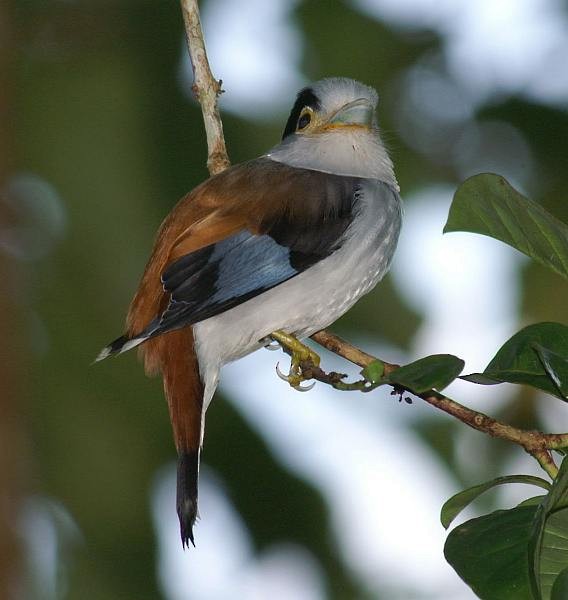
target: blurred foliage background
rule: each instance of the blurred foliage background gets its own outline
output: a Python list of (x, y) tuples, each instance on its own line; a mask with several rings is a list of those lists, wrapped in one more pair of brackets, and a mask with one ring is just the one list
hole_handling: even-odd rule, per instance
[[(0, 561), (3, 598), (100, 600), (173, 598), (157, 571), (161, 551), (150, 509), (156, 474), (175, 457), (160, 381), (145, 379), (134, 355), (91, 368), (97, 350), (122, 331), (123, 316), (148, 255), (157, 225), (178, 199), (207, 176), (200, 109), (190, 97), (182, 22), (178, 3), (137, 0), (14, 0), (0, 6), (0, 232), (1, 312), (0, 483), (2, 494)], [(489, 18), (487, 3), (400, 2), (400, 14), (391, 1), (278, 1), (271, 4), (291, 38), (281, 60), (293, 60), (292, 87), (274, 87), (278, 69), (251, 80), (249, 70), (266, 59), (261, 49), (226, 73), (229, 63), (212, 60), (215, 75), (225, 80), (224, 125), (231, 160), (237, 162), (259, 155), (279, 140), (287, 110), (302, 83), (329, 75), (351, 76), (376, 87), (381, 93), (379, 120), (393, 157), (408, 212), (420, 194), (439, 185), (453, 187), (469, 175), (484, 169), (501, 173), (564, 221), (568, 221), (566, 141), (568, 137), (568, 73), (562, 64), (558, 24), (568, 39), (566, 2), (508, 3), (496, 18), (506, 32), (510, 10), (526, 5), (546, 19), (543, 29), (513, 41), (528, 48), (500, 72), (491, 62), (473, 61), (477, 46), (460, 47), (460, 34)], [(305, 598), (442, 598), (432, 590), (410, 591), (405, 580), (396, 591), (372, 584), (349, 566), (331, 522), (329, 499), (316, 483), (289, 468), (262, 432), (245, 418), (235, 402), (218, 397), (209, 415), (204, 460), (244, 523), (256, 557), (280, 542), (303, 548), (317, 565), (321, 591)], [(410, 298), (391, 276), (333, 328), (343, 335), (391, 348), (395, 355), (414, 358), (416, 336), (427, 317), (420, 297)], [(499, 442), (475, 438), (484, 448), (473, 470), (458, 448), (464, 427), (430, 411), (407, 425), (426, 445), (458, 487), (476, 477), (499, 475), (517, 450)], [(567, 287), (539, 266), (524, 261), (518, 267), (515, 323), (566, 319)], [(266, 5), (248, 0), (239, 9), (251, 28), (241, 33), (242, 19), (216, 33), (216, 16), (225, 11), (230, 23), (237, 1), (203, 1), (206, 36), (223, 36), (229, 52), (238, 57), (241, 36), (262, 36)], [(535, 391), (519, 390), (492, 412), (519, 426), (546, 427)], [(494, 40), (486, 53), (508, 57), (506, 40)], [(231, 105), (231, 82), (241, 78), (239, 104)], [(182, 598), (230, 598), (236, 595), (201, 595), (190, 590)], [(544, 47), (538, 64), (532, 52), (534, 44)], [(266, 397), (283, 384), (274, 377)], [(488, 361), (497, 348), (487, 348)]]

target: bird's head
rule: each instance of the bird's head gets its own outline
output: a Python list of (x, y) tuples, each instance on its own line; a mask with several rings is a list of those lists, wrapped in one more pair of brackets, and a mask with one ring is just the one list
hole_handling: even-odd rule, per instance
[(345, 78), (328, 78), (317, 82), (299, 92), (287, 122), (283, 135), (283, 139), (293, 135), (304, 136), (312, 136), (336, 130), (341, 131), (354, 128), (369, 129), (376, 127), (375, 109), (377, 104), (378, 96), (374, 89), (354, 80)]
[(380, 136), (375, 111), (379, 97), (374, 89), (352, 79), (335, 77), (321, 80), (303, 89), (298, 93), (285, 127), (282, 141), (265, 155), (271, 159), (294, 167), (315, 170), (339, 175), (378, 179), (398, 189), (391, 162)]

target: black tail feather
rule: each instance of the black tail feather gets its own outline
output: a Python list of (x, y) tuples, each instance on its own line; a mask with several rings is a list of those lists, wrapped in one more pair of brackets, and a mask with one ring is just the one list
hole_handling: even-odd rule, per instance
[(195, 546), (193, 531), (193, 526), (198, 515), (198, 508), (197, 504), (198, 488), (199, 451), (186, 451), (180, 453), (178, 457), (177, 476), (177, 510), (180, 526), (180, 531), (183, 548), (188, 547), (190, 541)]

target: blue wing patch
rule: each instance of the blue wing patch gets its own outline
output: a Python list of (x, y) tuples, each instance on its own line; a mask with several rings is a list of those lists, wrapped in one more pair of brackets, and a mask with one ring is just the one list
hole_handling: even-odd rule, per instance
[(225, 311), (297, 275), (299, 271), (290, 264), (290, 249), (279, 244), (268, 235), (256, 236), (245, 230), (216, 244), (180, 258), (170, 265), (162, 275), (162, 281), (165, 291), (170, 293), (170, 303), (160, 319), (152, 323), (148, 329), (153, 333), (161, 332), (195, 323)]
[(210, 260), (218, 263), (218, 271), (215, 294), (210, 298), (210, 302), (224, 302), (233, 298), (245, 295), (256, 290), (266, 290), (296, 275), (298, 271), (292, 267), (290, 260), (290, 250), (278, 244), (269, 235), (255, 236), (247, 232), (242, 232), (216, 245)]

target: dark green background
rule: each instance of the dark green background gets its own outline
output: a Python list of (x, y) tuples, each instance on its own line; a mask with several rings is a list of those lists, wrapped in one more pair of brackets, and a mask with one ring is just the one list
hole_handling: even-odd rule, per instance
[[(146, 380), (133, 355), (95, 368), (89, 365), (101, 346), (121, 332), (123, 316), (144, 264), (158, 224), (177, 199), (207, 176), (200, 110), (180, 89), (178, 74), (183, 32), (178, 3), (118, 0), (69, 2), (19, 0), (0, 9), (4, 25), (0, 144), (4, 185), (26, 172), (52, 185), (65, 209), (64, 224), (40, 204), (31, 209), (5, 201), (0, 216), (7, 229), (15, 225), (30, 229), (24, 257), (1, 253), (3, 382), (2, 484), (18, 509), (28, 495), (62, 502), (77, 523), (82, 541), (73, 543), (63, 555), (62, 597), (85, 600), (162, 598), (156, 579), (156, 542), (149, 510), (150, 487), (157, 470), (175, 457), (160, 382)], [(356, 12), (347, 2), (300, 1), (293, 19), (305, 41), (301, 69), (309, 80), (333, 74), (355, 77), (381, 90), (381, 117), (404, 196), (435, 182), (457, 184), (463, 176), (436, 145), (422, 139), (419, 153), (400, 134), (401, 105), (406, 71), (421, 60), (433, 65), (442, 78), (449, 77), (441, 52), (444, 42), (432, 32), (398, 30)], [(268, 445), (225, 400), (218, 398), (209, 417), (205, 461), (220, 475), (251, 533), (257, 553), (280, 540), (305, 545), (322, 565), (329, 598), (359, 598), (371, 595), (344, 564), (331, 532), (325, 500), (317, 489), (289, 472), (272, 454)], [(568, 220), (567, 112), (518, 97), (492, 97), (465, 125), (498, 121), (513, 125), (526, 137), (536, 165), (527, 186), (534, 198), (563, 220)], [(348, 337), (364, 331), (407, 350), (422, 316), (410, 310), (389, 279), (340, 321), (335, 329)], [(567, 284), (534, 264), (522, 269), (521, 321), (566, 320)], [(250, 121), (224, 113), (224, 126), (233, 163), (261, 154), (280, 138), (283, 114), (270, 121)], [(467, 482), (455, 453), (456, 431), (463, 427), (437, 415), (433, 412), (416, 430), (459, 481)], [(538, 427), (534, 391), (524, 390), (501, 416), (520, 426)], [(520, 452), (488, 439), (487, 477), (497, 475), (509, 452)], [(8, 524), (1, 564), (8, 565), (13, 555)], [(269, 499), (259, 504), (251, 489), (261, 479)], [(24, 598), (42, 598), (28, 574)], [(273, 516), (284, 496), (288, 507), (275, 527)], [(437, 133), (443, 141), (457, 134), (444, 122)]]

